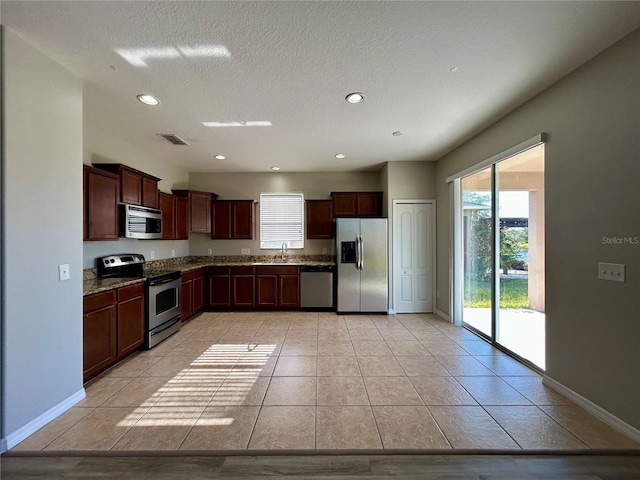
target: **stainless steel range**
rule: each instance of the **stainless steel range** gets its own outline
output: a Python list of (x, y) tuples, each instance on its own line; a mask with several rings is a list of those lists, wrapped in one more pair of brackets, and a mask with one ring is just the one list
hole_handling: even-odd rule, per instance
[(146, 331), (145, 340), (145, 348), (150, 349), (179, 330), (181, 325), (181, 275), (179, 271), (167, 270), (157, 270), (145, 269), (145, 260), (142, 254), (119, 254), (97, 258), (97, 273), (99, 278), (146, 278), (145, 285), (145, 327)]

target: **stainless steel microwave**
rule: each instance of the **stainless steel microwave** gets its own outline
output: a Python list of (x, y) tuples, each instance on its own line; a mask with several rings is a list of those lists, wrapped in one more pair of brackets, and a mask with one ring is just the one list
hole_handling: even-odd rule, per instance
[(158, 239), (162, 237), (162, 215), (160, 210), (152, 208), (127, 204), (120, 204), (120, 235), (127, 238), (146, 239)]

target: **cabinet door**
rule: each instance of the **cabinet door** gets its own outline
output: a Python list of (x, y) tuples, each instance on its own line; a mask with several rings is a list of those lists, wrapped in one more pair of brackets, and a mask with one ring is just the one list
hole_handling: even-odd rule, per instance
[(118, 210), (119, 196), (119, 181), (117, 176), (111, 175), (104, 175), (87, 170), (85, 190), (86, 201), (86, 236), (88, 240), (117, 240), (119, 237)]
[(277, 278), (279, 279), (278, 292), (278, 306), (282, 308), (299, 308), (299, 275), (281, 275)]
[(255, 305), (254, 296), (254, 275), (237, 275), (232, 277), (232, 293), (233, 295), (232, 306), (241, 308), (252, 307)]
[(159, 207), (162, 212), (162, 239), (175, 239), (176, 224), (175, 203), (174, 196), (160, 191), (158, 195), (159, 199)]
[(231, 225), (232, 221), (231, 216), (231, 202), (227, 201), (221, 201), (217, 200), (212, 203), (211, 212), (212, 210), (211, 235), (211, 239), (227, 239), (231, 238)]
[(181, 283), (181, 317), (182, 321), (189, 319), (193, 314), (193, 292), (192, 294), (193, 286), (193, 280), (188, 280)]
[(278, 279), (278, 275), (256, 275), (255, 278), (256, 300), (256, 306), (263, 308), (275, 308), (278, 304), (278, 297), (277, 293)]
[(208, 233), (211, 232), (211, 194), (195, 193), (190, 193), (189, 196), (190, 220), (190, 232)]
[(204, 308), (204, 276), (200, 276), (193, 279), (193, 302), (192, 304), (193, 314), (201, 312)]
[(231, 305), (231, 279), (230, 275), (214, 275), (208, 277), (208, 305), (213, 308), (229, 308)]
[(357, 203), (356, 212), (357, 216), (382, 216), (382, 196), (380, 192), (359, 192), (356, 199)]
[(333, 202), (330, 200), (306, 200), (306, 235), (308, 239), (329, 239), (333, 238)]
[(158, 181), (152, 178), (142, 176), (142, 205), (148, 207), (155, 208), (159, 208), (158, 197)]
[(123, 169), (120, 170), (121, 186), (121, 198), (122, 202), (137, 205), (142, 205), (142, 179), (141, 175)]
[(88, 380), (108, 367), (115, 362), (117, 356), (116, 345), (116, 305), (109, 305), (83, 314), (83, 377), (84, 381)]
[(118, 357), (122, 357), (134, 351), (144, 343), (144, 297), (140, 296), (118, 303), (117, 330), (118, 345), (117, 352)]
[(175, 196), (175, 239), (181, 240), (188, 239), (189, 229), (189, 206), (188, 199), (183, 197)]
[(354, 193), (342, 192), (338, 193), (334, 191), (331, 195), (333, 200), (333, 213), (335, 217), (347, 217), (356, 215), (356, 194)]
[(253, 239), (253, 200), (249, 201), (235, 201), (231, 203), (232, 213), (232, 229), (231, 238), (238, 239)]

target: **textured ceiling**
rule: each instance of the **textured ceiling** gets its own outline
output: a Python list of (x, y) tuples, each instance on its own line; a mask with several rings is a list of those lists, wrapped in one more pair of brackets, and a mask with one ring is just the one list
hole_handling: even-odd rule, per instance
[[(163, 160), (196, 171), (266, 171), (275, 164), (285, 171), (328, 171), (375, 170), (389, 160), (435, 160), (640, 26), (640, 2), (152, 2), (4, 1), (1, 22), (84, 80), (85, 121), (124, 139)], [(207, 128), (201, 122), (264, 121), (272, 121), (271, 127)], [(162, 101), (158, 107), (148, 107), (135, 100), (139, 93), (152, 93)], [(177, 134), (191, 144), (175, 147), (156, 135), (160, 132)], [(366, 93), (365, 103), (350, 105), (343, 98), (354, 91)], [(348, 155), (343, 161), (334, 158), (336, 152)], [(214, 154), (226, 155), (226, 160), (213, 160)], [(391, 136), (400, 129), (402, 136)]]

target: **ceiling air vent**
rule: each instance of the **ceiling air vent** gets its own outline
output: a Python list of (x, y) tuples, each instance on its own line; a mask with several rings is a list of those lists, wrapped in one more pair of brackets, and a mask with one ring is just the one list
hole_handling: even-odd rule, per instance
[(164, 138), (169, 142), (175, 145), (189, 145), (188, 143), (181, 138), (174, 134), (159, 134), (160, 136)]

